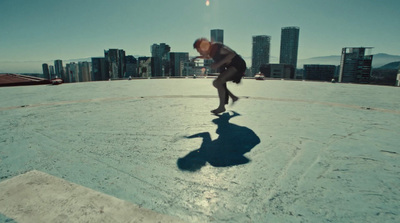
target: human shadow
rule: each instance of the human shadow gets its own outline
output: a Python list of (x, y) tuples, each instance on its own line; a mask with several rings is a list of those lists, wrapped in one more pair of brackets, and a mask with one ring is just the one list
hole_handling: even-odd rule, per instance
[(226, 167), (245, 164), (251, 161), (243, 155), (248, 152), (258, 144), (260, 143), (260, 138), (250, 129), (246, 127), (233, 124), (228, 122), (230, 119), (241, 114), (233, 112), (233, 116), (228, 113), (221, 114), (215, 119), (211, 121), (218, 126), (216, 132), (219, 136), (216, 140), (211, 140), (210, 132), (204, 132), (185, 137), (189, 139), (199, 137), (203, 139), (202, 143), (199, 149), (194, 150), (185, 156), (177, 160), (177, 164), (178, 168), (184, 171), (192, 171), (192, 172), (200, 170), (207, 162), (214, 167)]

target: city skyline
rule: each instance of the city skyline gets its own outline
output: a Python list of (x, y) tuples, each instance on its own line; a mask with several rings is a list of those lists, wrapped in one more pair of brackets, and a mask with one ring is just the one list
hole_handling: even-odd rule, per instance
[(150, 0), (143, 3), (125, 0), (107, 1), (79, 1), (75, 0), (61, 1), (40, 0), (36, 1), (18, 0), (2, 0), (0, 4), (0, 26), (4, 34), (0, 40), (0, 72), (21, 72), (25, 66), (36, 63), (35, 70), (41, 72), (41, 64), (59, 59), (65, 61), (76, 59), (102, 56), (104, 49), (124, 49), (128, 55), (151, 56), (150, 48), (154, 44), (166, 43), (171, 46), (171, 52), (188, 52), (190, 56), (198, 55), (192, 47), (194, 40), (199, 37), (209, 37), (212, 29), (224, 29), (224, 42), (246, 59), (251, 58), (252, 36), (263, 35), (271, 36), (271, 62), (277, 62), (279, 58), (281, 27), (296, 26), (301, 29), (298, 58), (303, 59), (320, 56), (339, 55), (343, 47), (373, 46), (373, 53), (386, 53), (400, 56), (400, 42), (397, 38), (400, 34), (397, 25), (400, 21), (397, 11), (400, 7), (400, 2), (393, 0), (385, 0), (380, 2), (355, 0), (349, 1), (324, 2), (315, 0), (296, 1), (258, 0), (247, 1), (229, 0), (210, 0), (208, 7), (205, 0), (180, 0), (162, 1)]

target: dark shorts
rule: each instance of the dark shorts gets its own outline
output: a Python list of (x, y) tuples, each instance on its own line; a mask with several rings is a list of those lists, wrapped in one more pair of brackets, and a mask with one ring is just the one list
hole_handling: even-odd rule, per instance
[(237, 72), (233, 78), (232, 82), (239, 84), (242, 78), (245, 74), (246, 68), (246, 64), (244, 60), (238, 55), (236, 55), (232, 60), (230, 64), (226, 67), (228, 68), (231, 67), (235, 67), (237, 71)]

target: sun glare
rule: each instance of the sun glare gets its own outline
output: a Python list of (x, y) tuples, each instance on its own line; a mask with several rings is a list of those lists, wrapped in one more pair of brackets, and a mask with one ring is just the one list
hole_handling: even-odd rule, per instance
[(205, 2), (206, 6), (209, 6), (210, 3), (209, 0), (206, 0), (206, 4)]

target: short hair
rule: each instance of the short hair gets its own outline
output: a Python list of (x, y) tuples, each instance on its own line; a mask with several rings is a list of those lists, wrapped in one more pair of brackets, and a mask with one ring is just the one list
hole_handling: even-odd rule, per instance
[(200, 38), (196, 39), (193, 45), (193, 48), (197, 49), (201, 47), (200, 46), (203, 41), (207, 41), (208, 43), (208, 39), (206, 38)]

